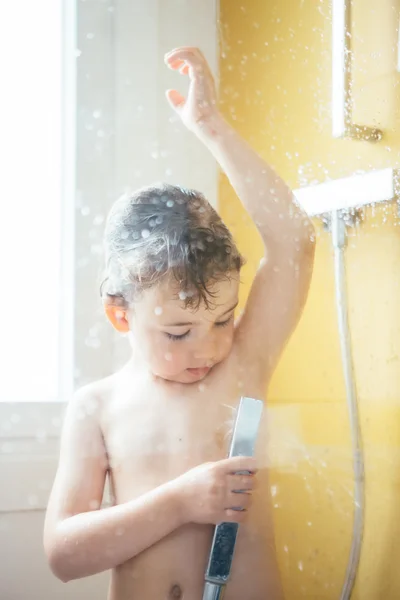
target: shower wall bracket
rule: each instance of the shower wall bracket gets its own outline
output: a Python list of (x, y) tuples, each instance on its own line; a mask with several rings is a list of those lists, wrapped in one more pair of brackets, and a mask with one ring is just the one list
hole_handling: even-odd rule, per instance
[[(361, 209), (357, 208), (350, 209), (342, 209), (338, 211), (340, 220), (344, 222), (345, 228), (356, 228), (361, 225), (362, 221), (362, 213)], [(332, 231), (332, 212), (321, 214), (324, 230), (330, 232)]]

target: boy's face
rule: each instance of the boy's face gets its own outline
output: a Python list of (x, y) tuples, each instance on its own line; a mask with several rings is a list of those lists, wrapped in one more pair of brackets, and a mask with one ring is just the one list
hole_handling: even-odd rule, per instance
[(164, 379), (181, 383), (192, 383), (202, 380), (214, 365), (222, 361), (229, 353), (232, 347), (234, 330), (234, 310), (238, 304), (239, 273), (232, 273), (230, 277), (215, 284), (211, 289), (212, 295), (209, 309), (203, 303), (197, 308), (185, 307), (183, 299), (178, 297), (176, 291), (167, 281), (145, 291), (135, 303), (129, 314), (129, 319), (132, 341), (146, 360), (153, 374)]

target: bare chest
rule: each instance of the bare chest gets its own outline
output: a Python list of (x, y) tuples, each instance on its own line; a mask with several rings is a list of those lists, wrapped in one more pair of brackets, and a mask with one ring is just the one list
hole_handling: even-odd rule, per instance
[[(173, 394), (144, 384), (133, 392), (122, 390), (112, 400), (104, 416), (103, 430), (109, 459), (111, 481), (116, 503), (127, 502), (205, 462), (223, 459), (228, 453), (238, 405), (242, 394), (262, 398), (264, 391), (238, 371), (192, 387), (177, 388)], [(136, 596), (144, 599), (173, 597), (174, 590), (179, 589), (187, 600), (200, 600), (203, 595), (205, 566), (211, 543), (212, 527), (190, 524), (180, 528), (134, 559), (121, 566), (113, 575), (111, 599), (119, 600)], [(261, 469), (258, 488), (255, 496), (251, 518), (246, 526), (241, 526), (234, 561), (231, 580), (226, 596), (231, 600), (265, 598), (278, 579), (271, 536), (271, 517), (267, 499), (268, 478), (266, 469)], [(260, 452), (266, 445), (266, 420), (263, 419), (257, 446)], [(278, 599), (281, 595), (272, 593), (271, 598)]]
[[(228, 380), (215, 380), (207, 381), (195, 386), (181, 386), (166, 390), (144, 384), (133, 392), (121, 391), (108, 408), (105, 417), (104, 433), (110, 468), (111, 480), (117, 503), (132, 499), (200, 464), (221, 459), (227, 456), (237, 408), (241, 395), (246, 394), (243, 380), (236, 375)], [(263, 392), (258, 390), (259, 398)]]

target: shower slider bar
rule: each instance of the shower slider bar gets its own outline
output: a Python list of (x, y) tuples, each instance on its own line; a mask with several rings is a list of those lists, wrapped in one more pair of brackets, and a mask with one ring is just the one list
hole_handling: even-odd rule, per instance
[(350, 600), (354, 587), (360, 562), (362, 547), (365, 513), (365, 487), (364, 464), (356, 382), (354, 371), (348, 309), (346, 268), (345, 261), (345, 249), (347, 240), (345, 218), (346, 211), (364, 206), (397, 199), (399, 207), (399, 174), (397, 170), (387, 168), (294, 190), (295, 197), (309, 216), (330, 216), (330, 222), (334, 257), (336, 309), (347, 405), (350, 425), (353, 460), (354, 484), (354, 506), (353, 529), (348, 561), (339, 600)]

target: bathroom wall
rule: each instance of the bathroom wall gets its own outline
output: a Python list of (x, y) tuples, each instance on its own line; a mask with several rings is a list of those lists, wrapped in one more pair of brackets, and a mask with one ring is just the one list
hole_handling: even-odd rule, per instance
[[(399, 165), (400, 135), (400, 78), (396, 65), (399, 2), (360, 0), (353, 1), (353, 29), (354, 67), (353, 78), (354, 120), (357, 124), (378, 125), (385, 131), (381, 143), (334, 140), (331, 134), (330, 98), (331, 94), (331, 2), (295, 0), (221, 0), (221, 56), (220, 60), (221, 106), (226, 116), (294, 188), (383, 167)], [(350, 438), (336, 324), (332, 254), (328, 235), (317, 220), (318, 238), (315, 269), (308, 303), (298, 328), (285, 351), (268, 393), (272, 432), (271, 453), (273, 479), (271, 488), (275, 509), (276, 541), (287, 599), (312, 598), (337, 600), (343, 583), (352, 533), (352, 474)], [(353, 599), (400, 598), (400, 578), (397, 567), (400, 557), (399, 512), (400, 498), (400, 374), (399, 363), (400, 339), (400, 233), (395, 204), (363, 211), (360, 227), (349, 232), (347, 259), (351, 330), (366, 463), (366, 518), (361, 562)], [(261, 254), (261, 243), (224, 177), (220, 180), (220, 208), (249, 261), (244, 273), (242, 305)]]

